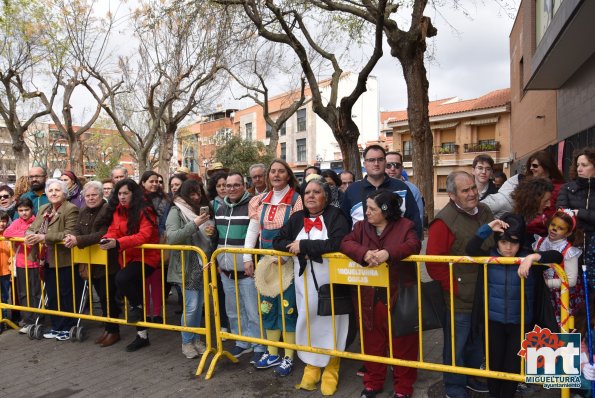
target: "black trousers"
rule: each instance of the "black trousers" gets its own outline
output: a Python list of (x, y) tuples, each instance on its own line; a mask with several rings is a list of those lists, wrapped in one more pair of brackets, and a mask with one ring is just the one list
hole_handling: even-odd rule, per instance
[[(45, 290), (48, 297), (48, 303), (47, 308), (53, 310), (59, 310), (62, 312), (67, 312), (74, 313), (73, 290), (73, 284), (72, 271), (71, 267), (63, 267), (51, 268), (46, 264), (44, 271)], [(77, 319), (73, 318), (53, 315), (50, 318), (53, 330), (62, 331), (69, 331), (71, 327), (75, 325)], [(74, 287), (77, 292), (78, 290), (77, 301), (80, 300), (80, 292), (79, 287)], [(58, 307), (58, 299), (60, 304)]]
[[(119, 293), (127, 298), (130, 305), (133, 306), (143, 306), (143, 291), (144, 281), (142, 271), (143, 267), (141, 262), (130, 262), (115, 275), (115, 283)], [(146, 278), (152, 274), (155, 268), (145, 264), (144, 269)], [(147, 329), (138, 325), (137, 330), (139, 331)]]
[[(143, 306), (143, 287), (144, 283), (142, 271), (142, 262), (130, 262), (115, 275), (115, 283), (118, 290), (121, 294), (127, 298), (131, 306)], [(145, 278), (151, 275), (155, 268), (145, 264), (144, 268)]]
[[(505, 324), (489, 320), (489, 364), (490, 370), (500, 371), (512, 373), (520, 373), (520, 358), (517, 354), (521, 347), (520, 336), (520, 324)], [(495, 379), (488, 379), (488, 384), (490, 396), (501, 398), (507, 398), (514, 397), (518, 382)]]
[[(115, 299), (116, 295), (116, 282), (115, 284), (116, 273), (108, 274), (106, 279), (105, 271), (103, 267), (98, 267), (98, 266), (93, 269), (93, 276), (97, 276), (92, 281), (99, 297), (103, 316), (108, 317), (108, 307), (109, 309), (109, 316), (112, 318), (117, 318), (120, 314), (120, 308), (117, 304)], [(119, 332), (119, 325), (112, 323), (105, 323), (105, 330), (109, 333), (115, 333)]]

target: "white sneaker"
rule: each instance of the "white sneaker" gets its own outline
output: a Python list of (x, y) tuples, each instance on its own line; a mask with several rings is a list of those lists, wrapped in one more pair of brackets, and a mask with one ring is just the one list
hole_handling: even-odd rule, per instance
[(193, 344), (196, 351), (199, 355), (201, 355), (206, 351), (206, 347), (204, 343), (200, 340), (197, 339), (193, 341)]
[(60, 335), (60, 331), (52, 330), (51, 330), (48, 332), (43, 334), (43, 337), (46, 339), (55, 339)]
[(198, 357), (199, 354), (192, 343), (183, 343), (182, 346), (182, 353), (187, 357), (185, 358), (192, 359)]
[(27, 334), (29, 330), (30, 327), (32, 327), (32, 325), (29, 325), (25, 324), (20, 328), (18, 332), (21, 334)]

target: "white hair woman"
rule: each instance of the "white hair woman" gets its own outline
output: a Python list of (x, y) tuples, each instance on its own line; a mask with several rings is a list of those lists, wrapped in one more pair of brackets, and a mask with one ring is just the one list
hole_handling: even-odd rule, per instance
[[(34, 222), (27, 228), (25, 243), (29, 245), (36, 245), (29, 255), (31, 261), (40, 260), (44, 262), (44, 275), (46, 292), (48, 299), (47, 309), (58, 310), (62, 312), (74, 312), (73, 291), (75, 283), (72, 276), (71, 263), (71, 250), (57, 243), (63, 240), (67, 234), (73, 234), (77, 223), (79, 211), (77, 206), (67, 201), (68, 189), (65, 182), (55, 179), (48, 179), (44, 190), (50, 203), (41, 207)], [(74, 318), (50, 315), (52, 328), (49, 332), (44, 334), (44, 338), (55, 339), (62, 341), (70, 339), (70, 329), (74, 324)]]
[[(294, 262), (296, 302), (298, 310), (296, 329), (296, 345), (308, 345), (309, 336), (312, 347), (331, 349), (345, 350), (349, 321), (349, 314), (335, 315), (336, 338), (333, 334), (333, 320), (331, 316), (319, 316), (317, 311), (318, 307), (318, 291), (319, 287), (330, 283), (329, 260), (322, 258), (322, 254), (339, 251), (342, 239), (350, 232), (349, 222), (343, 214), (341, 210), (331, 205), (332, 195), (330, 187), (321, 179), (313, 179), (306, 184), (304, 194), (304, 203), (305, 209), (295, 212), (289, 219), (273, 242), (274, 250), (288, 251), (297, 256), (299, 261)], [(307, 390), (315, 390), (318, 382), (322, 380), (321, 391), (324, 396), (333, 395), (336, 391), (338, 382), (340, 358), (319, 354), (298, 351), (298, 356), (306, 365), (299, 388)]]

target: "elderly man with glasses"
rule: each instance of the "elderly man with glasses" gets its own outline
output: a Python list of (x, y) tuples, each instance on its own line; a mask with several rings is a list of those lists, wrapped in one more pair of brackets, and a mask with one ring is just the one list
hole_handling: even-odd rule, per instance
[(47, 173), (45, 169), (41, 167), (32, 167), (29, 171), (28, 178), (30, 186), (30, 190), (22, 195), (22, 197), (27, 198), (31, 200), (33, 204), (33, 213), (37, 216), (38, 209), (44, 205), (49, 203), (48, 199), (45, 192), (45, 188), (47, 177)]
[(254, 164), (250, 166), (249, 170), (249, 174), (252, 181), (252, 186), (247, 191), (252, 195), (257, 195), (265, 192), (267, 189), (265, 176), (266, 172), (266, 166), (260, 163), (258, 164)]
[(399, 152), (393, 151), (389, 151), (386, 155), (386, 166), (385, 170), (389, 177), (397, 179), (403, 181), (408, 187), (412, 193), (419, 211), (420, 216), (423, 226), (424, 214), (424, 203), (422, 195), (418, 187), (409, 181), (405, 181), (403, 177), (403, 167), (402, 156)]
[(403, 181), (391, 178), (386, 173), (386, 152), (383, 147), (376, 145), (371, 145), (365, 149), (363, 154), (364, 160), (364, 164), (367, 175), (364, 179), (354, 182), (345, 192), (342, 202), (341, 207), (348, 218), (352, 220), (352, 225), (357, 222), (363, 220), (366, 212), (365, 199), (371, 193), (377, 190), (384, 189), (392, 192), (396, 194), (400, 197), (401, 205), (401, 210), (404, 216), (414, 222), (416, 226), (416, 231), (420, 239), (423, 237), (423, 226), (415, 200), (411, 191)]

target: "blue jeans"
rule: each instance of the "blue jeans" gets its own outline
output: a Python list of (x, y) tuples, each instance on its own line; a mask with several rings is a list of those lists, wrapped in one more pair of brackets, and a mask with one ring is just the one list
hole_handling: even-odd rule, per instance
[[(249, 278), (238, 279), (238, 295), (242, 333), (243, 336), (251, 337), (260, 338), (260, 331), (258, 305), (258, 297), (253, 278)], [(231, 333), (235, 334), (239, 334), (236, 298), (235, 280), (222, 274), (221, 278), (225, 296), (225, 306), (227, 315), (229, 322)], [(236, 341), (236, 345), (243, 348), (251, 347), (251, 343), (240, 341)], [(265, 346), (254, 344), (254, 351), (259, 352), (265, 352)]]
[[(471, 313), (455, 312), (454, 317), (455, 326), (454, 328), (455, 336), (454, 340), (455, 346), (455, 362), (457, 366), (461, 366), (473, 368), (479, 368), (483, 362), (484, 356), (484, 347), (482, 338), (472, 339), (472, 335)], [(444, 373), (443, 376), (445, 391), (450, 397), (465, 397), (467, 394), (466, 388), (467, 382), (467, 375), (448, 373)], [(451, 334), (451, 323), (450, 316), (448, 313), (443, 331), (444, 335), (443, 362), (448, 365), (452, 365)]]
[[(185, 307), (186, 315), (184, 318), (184, 312), (181, 316), (181, 325), (191, 327), (199, 327), (201, 322), (204, 300), (204, 289), (202, 284), (198, 290), (191, 290), (185, 289)], [(199, 339), (201, 335), (190, 332), (181, 332), (183, 344), (187, 344)], [(186, 318), (186, 323), (184, 322)]]

